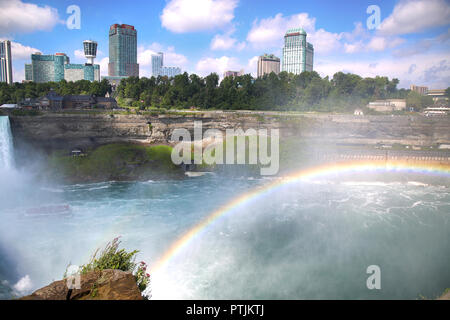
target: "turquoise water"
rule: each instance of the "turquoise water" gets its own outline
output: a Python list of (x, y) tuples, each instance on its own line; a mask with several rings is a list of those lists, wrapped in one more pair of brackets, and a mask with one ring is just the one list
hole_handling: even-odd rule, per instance
[[(277, 191), (217, 220), (200, 234), (152, 278), (152, 295), (156, 299), (414, 299), (420, 296), (434, 297), (450, 286), (450, 189), (440, 181), (437, 185), (408, 182), (402, 177), (402, 182), (357, 182), (351, 177), (344, 177), (347, 182), (317, 181), (303, 182)], [(1, 184), (0, 237), (0, 278), (3, 282), (3, 298), (8, 297), (6, 287), (12, 287), (22, 278), (22, 285), (15, 288), (26, 293), (61, 278), (68, 264), (80, 265), (86, 262), (94, 250), (117, 236), (121, 236), (123, 248), (141, 250), (137, 259), (154, 264), (176, 239), (209, 214), (235, 197), (270, 180), (249, 178), (229, 178), (213, 175), (177, 181), (160, 181), (117, 183), (113, 182), (68, 186), (37, 186), (19, 175)], [(29, 214), (27, 209), (43, 205), (69, 204), (72, 212), (57, 214)], [(381, 290), (368, 290), (366, 268), (377, 264), (381, 270)]]

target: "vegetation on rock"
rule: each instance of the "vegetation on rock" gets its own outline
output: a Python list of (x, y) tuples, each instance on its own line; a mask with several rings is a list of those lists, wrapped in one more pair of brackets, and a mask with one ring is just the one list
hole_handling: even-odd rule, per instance
[(171, 159), (172, 148), (164, 145), (156, 146), (144, 146), (124, 143), (105, 145), (92, 150), (86, 150), (87, 156), (75, 157), (65, 152), (54, 152), (49, 159), (49, 164), (50, 172), (63, 180), (72, 182), (97, 181), (148, 180), (153, 178), (164, 177), (168, 178), (178, 176), (182, 174), (181, 169), (174, 165)]
[[(133, 274), (140, 292), (144, 292), (148, 287), (150, 283), (150, 274), (147, 273), (147, 264), (143, 261), (138, 264), (135, 261), (135, 256), (140, 252), (136, 250), (128, 252), (124, 249), (119, 249), (120, 243), (119, 238), (115, 238), (114, 240), (108, 243), (103, 250), (97, 249), (88, 264), (80, 266), (80, 271), (81, 275), (87, 274), (90, 272), (97, 272), (107, 270), (117, 270), (134, 273)], [(96, 284), (95, 282), (92, 290), (92, 294), (95, 294), (96, 290)]]

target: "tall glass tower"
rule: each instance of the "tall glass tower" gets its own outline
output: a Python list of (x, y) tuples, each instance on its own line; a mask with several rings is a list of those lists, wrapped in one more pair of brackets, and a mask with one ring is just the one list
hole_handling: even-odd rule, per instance
[(137, 32), (134, 26), (123, 24), (121, 25), (115, 24), (110, 27), (109, 36), (109, 56), (108, 75), (111, 77), (123, 77), (134, 76), (139, 77), (139, 65), (137, 62)]
[(5, 82), (9, 84), (13, 84), (12, 66), (11, 49), (11, 43), (8, 39), (4, 41), (0, 41), (0, 82)]
[(151, 56), (152, 66), (152, 76), (157, 77), (161, 75), (161, 73), (164, 63), (164, 56), (162, 52), (160, 52), (156, 54)]
[(305, 71), (313, 71), (314, 49), (313, 45), (306, 41), (307, 37), (307, 33), (301, 28), (297, 28), (288, 30), (285, 35), (285, 45), (283, 49), (283, 58), (282, 71), (284, 71), (295, 74), (300, 74)]
[(152, 76), (156, 78), (156, 77), (161, 76), (166, 76), (170, 78), (181, 74), (181, 68), (177, 67), (172, 67), (164, 66), (164, 54), (161, 52), (158, 53), (151, 56), (152, 66)]

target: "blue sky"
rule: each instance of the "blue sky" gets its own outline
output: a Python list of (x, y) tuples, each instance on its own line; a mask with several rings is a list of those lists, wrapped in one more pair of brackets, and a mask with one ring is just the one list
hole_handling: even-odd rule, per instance
[[(179, 66), (185, 71), (203, 76), (213, 72), (221, 74), (226, 70), (242, 70), (255, 75), (257, 56), (267, 52), (281, 56), (284, 32), (291, 27), (303, 27), (308, 33), (308, 40), (316, 49), (314, 69), (324, 76), (340, 71), (357, 73), (363, 76), (379, 75), (400, 78), (400, 87), (407, 87), (411, 84), (427, 85), (433, 88), (450, 87), (450, 2), (445, 0), (386, 0), (382, 1), (368, 0), (315, 1), (287, 0), (276, 1), (238, 0), (140, 0), (119, 1), (49, 0), (38, 1), (0, 0), (0, 38), (13, 40), (14, 80), (21, 81), (24, 77), (24, 63), (29, 62), (31, 52), (39, 51), (45, 54), (65, 51), (74, 63), (86, 61), (81, 53), (83, 39), (93, 39), (99, 42), (99, 54), (96, 60), (101, 66), (102, 75), (107, 73), (109, 26), (114, 23), (124, 23), (134, 25), (138, 31), (138, 47), (141, 76), (150, 76), (150, 57), (153, 52), (164, 51), (167, 66)], [(66, 11), (70, 5), (77, 5), (81, 11), (81, 28), (77, 30), (67, 29), (66, 22), (69, 16)], [(371, 4), (380, 7), (380, 24), (378, 29), (368, 30), (367, 21), (370, 16), (366, 11)]]

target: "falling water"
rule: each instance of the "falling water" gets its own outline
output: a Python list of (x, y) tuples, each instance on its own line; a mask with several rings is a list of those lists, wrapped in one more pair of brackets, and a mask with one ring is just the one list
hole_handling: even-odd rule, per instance
[(7, 169), (12, 168), (14, 163), (13, 150), (13, 143), (11, 130), (10, 125), (9, 117), (5, 116), (0, 116), (0, 168)]

